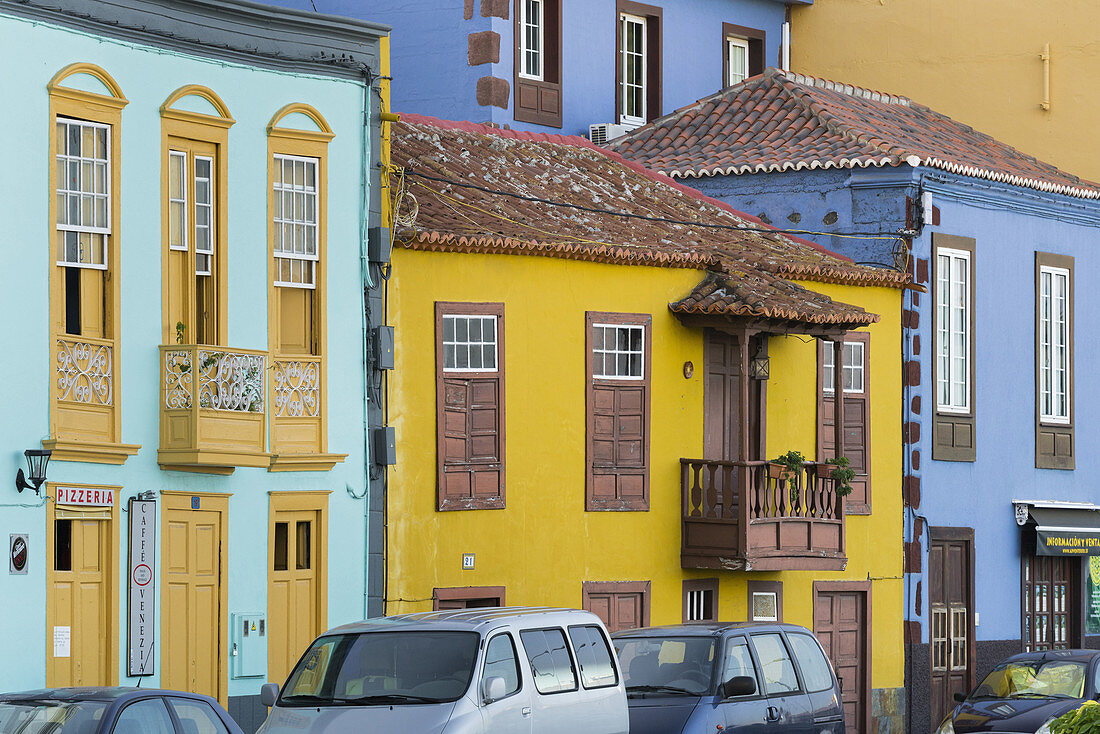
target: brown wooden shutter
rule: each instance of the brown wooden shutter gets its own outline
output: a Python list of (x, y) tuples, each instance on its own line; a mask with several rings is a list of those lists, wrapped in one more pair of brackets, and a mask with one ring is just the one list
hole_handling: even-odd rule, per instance
[(515, 0), (514, 15), (514, 104), (513, 117), (518, 121), (558, 128), (562, 128), (562, 15), (561, 0), (543, 0), (544, 31), (543, 40), (543, 80), (537, 80), (520, 77), (521, 62), (521, 35), (523, 31), (520, 25), (521, 12), (520, 5), (525, 0)]
[[(501, 509), (505, 507), (504, 371), (505, 360), (504, 339), (504, 306), (499, 303), (436, 303), (437, 422), (437, 509), (442, 510)], [(443, 357), (443, 315), (493, 315), (497, 317), (496, 340), (496, 369), (479, 372), (445, 372)]]
[[(1035, 333), (1036, 377), (1035, 410), (1036, 432), (1036, 468), (1073, 470), (1075, 466), (1075, 453), (1074, 346), (1074, 306), (1075, 300), (1074, 257), (1036, 252), (1035, 259), (1036, 299)], [(1046, 422), (1042, 420), (1040, 372), (1040, 317), (1041, 301), (1040, 270), (1042, 266), (1062, 268), (1069, 270), (1067, 320), (1067, 396), (1069, 423)]]
[[(647, 314), (614, 314), (587, 312), (586, 317), (586, 356), (588, 388), (587, 402), (587, 473), (586, 510), (649, 510), (649, 424), (650, 402), (651, 316)], [(594, 378), (593, 351), (593, 327), (595, 323), (632, 325), (644, 327), (644, 376), (640, 381)]]
[[(933, 410), (932, 443), (932, 455), (935, 460), (972, 462), (976, 460), (976, 414), (975, 349), (976, 341), (974, 331), (976, 306), (975, 301), (976, 259), (974, 239), (933, 232), (933, 271), (930, 310), (932, 318), (931, 344), (932, 382), (930, 388)], [(938, 411), (938, 378), (937, 339), (939, 325), (938, 298), (939, 263), (937, 250), (941, 247), (969, 251), (971, 255), (969, 277), (970, 303), (969, 326), (970, 358), (970, 411), (966, 414), (947, 413)]]
[[(845, 502), (845, 514), (871, 514), (869, 431), (869, 413), (870, 363), (869, 332), (848, 332), (843, 339), (847, 343), (863, 343), (863, 388), (861, 392), (845, 392), (844, 397), (845, 418), (843, 455), (849, 459), (851, 468), (857, 473), (852, 483), (853, 490)], [(821, 461), (836, 457), (835, 444), (835, 401), (832, 393), (826, 394), (823, 366), (825, 354), (824, 350), (833, 348), (831, 342), (818, 341), (818, 399), (817, 454)], [(834, 365), (834, 369), (842, 369), (842, 365)]]
[(650, 591), (651, 583), (647, 581), (621, 582), (582, 582), (582, 608), (597, 615), (611, 632), (648, 626), (650, 617)]

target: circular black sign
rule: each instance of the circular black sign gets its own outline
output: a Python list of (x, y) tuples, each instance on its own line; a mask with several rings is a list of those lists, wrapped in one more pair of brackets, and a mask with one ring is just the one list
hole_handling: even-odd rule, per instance
[(18, 536), (12, 539), (11, 550), (11, 561), (13, 570), (19, 572), (25, 570), (27, 559), (27, 546), (25, 538)]

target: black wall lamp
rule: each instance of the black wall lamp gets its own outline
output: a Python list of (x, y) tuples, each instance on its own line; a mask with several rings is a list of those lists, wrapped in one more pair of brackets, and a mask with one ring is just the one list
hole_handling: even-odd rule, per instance
[(770, 375), (770, 361), (767, 355), (765, 342), (761, 340), (758, 347), (756, 355), (751, 360), (749, 366), (749, 375), (752, 379), (759, 380), (768, 380)]
[(24, 451), (28, 467), (29, 477), (25, 475), (22, 469), (17, 470), (16, 483), (17, 490), (21, 493), (25, 489), (34, 489), (38, 495), (41, 486), (46, 480), (46, 468), (52, 452), (48, 450), (36, 449), (29, 449)]

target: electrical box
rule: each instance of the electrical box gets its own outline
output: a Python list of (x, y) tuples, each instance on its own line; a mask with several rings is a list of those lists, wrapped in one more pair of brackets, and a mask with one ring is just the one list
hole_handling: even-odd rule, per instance
[(230, 615), (231, 619), (230, 650), (231, 670), (233, 678), (266, 677), (267, 661), (267, 634), (266, 615), (262, 613), (251, 614), (235, 613)]
[(390, 261), (391, 247), (391, 234), (389, 229), (384, 227), (371, 227), (368, 231), (368, 257), (370, 262), (377, 263), (386, 263)]
[(391, 426), (373, 429), (373, 445), (374, 463), (383, 466), (391, 466), (396, 464), (396, 441), (395, 428)]
[(373, 348), (373, 359), (376, 369), (387, 370), (394, 369), (395, 364), (394, 357), (394, 326), (379, 326), (374, 329)]

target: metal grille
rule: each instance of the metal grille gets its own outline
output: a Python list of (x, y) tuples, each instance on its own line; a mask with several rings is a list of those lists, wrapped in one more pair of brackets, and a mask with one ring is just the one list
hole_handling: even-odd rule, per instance
[(688, 612), (686, 621), (706, 621), (715, 619), (713, 605), (713, 591), (710, 589), (695, 589), (687, 592), (687, 606)]
[(776, 592), (753, 592), (752, 597), (752, 617), (753, 621), (778, 621), (778, 600)]

